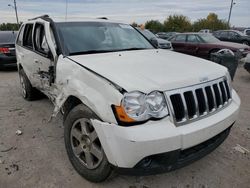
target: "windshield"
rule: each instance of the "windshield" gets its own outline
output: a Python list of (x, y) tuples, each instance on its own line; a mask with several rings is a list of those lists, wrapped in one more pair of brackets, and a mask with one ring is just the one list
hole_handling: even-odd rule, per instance
[(235, 32), (241, 36), (247, 36), (245, 34), (239, 31), (233, 31)]
[(154, 47), (137, 31), (129, 25), (125, 24), (112, 23), (102, 22), (73, 22), (69, 23), (57, 23), (58, 31), (59, 29), (59, 34), (63, 42), (63, 49), (67, 51), (66, 53), (70, 55), (84, 54), (97, 53), (111, 52), (116, 51), (130, 50), (153, 49)]
[(215, 37), (211, 34), (199, 34), (199, 37), (206, 43), (216, 43), (221, 41)]

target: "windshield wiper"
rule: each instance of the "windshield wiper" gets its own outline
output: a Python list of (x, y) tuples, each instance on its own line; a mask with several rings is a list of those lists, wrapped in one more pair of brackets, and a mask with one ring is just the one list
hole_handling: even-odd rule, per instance
[(134, 47), (132, 48), (120, 49), (116, 51), (130, 51), (137, 50), (141, 50), (150, 49), (148, 48), (138, 48)]
[(121, 49), (105, 50), (90, 50), (86, 51), (74, 52), (68, 54), (71, 55), (76, 55), (91, 54), (103, 53), (114, 52), (125, 51), (140, 50), (149, 49), (147, 48), (138, 48), (134, 47), (132, 48)]

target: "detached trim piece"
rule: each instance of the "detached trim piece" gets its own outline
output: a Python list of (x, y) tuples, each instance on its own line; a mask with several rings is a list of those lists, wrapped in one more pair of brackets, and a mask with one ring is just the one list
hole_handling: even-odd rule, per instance
[(67, 56), (64, 58), (66, 58), (77, 64), (82, 67), (94, 74), (104, 79), (110, 83), (122, 94), (126, 93), (127, 92), (126, 90), (115, 83), (107, 78), (99, 74), (91, 69), (90, 69), (87, 67), (81, 64)]

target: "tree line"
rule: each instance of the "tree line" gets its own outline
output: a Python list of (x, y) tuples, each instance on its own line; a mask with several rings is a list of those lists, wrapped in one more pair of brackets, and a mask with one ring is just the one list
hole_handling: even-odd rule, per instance
[[(216, 30), (229, 29), (230, 27), (225, 20), (219, 19), (217, 14), (213, 13), (209, 13), (207, 17), (205, 18), (198, 19), (198, 20), (192, 23), (191, 22), (189, 18), (183, 15), (169, 15), (163, 23), (157, 20), (150, 20), (145, 23), (145, 28), (150, 30), (155, 33), (160, 32), (169, 32), (173, 31), (178, 32), (188, 32), (193, 31), (191, 32), (196, 32), (202, 29), (209, 29), (214, 31)], [(19, 25), (15, 23), (4, 23), (0, 24), (0, 31), (11, 30), (17, 30), (19, 29)], [(141, 26), (135, 22), (131, 24), (136, 27), (137, 27)]]
[(16, 23), (4, 23), (0, 24), (0, 31), (17, 31), (19, 29), (20, 23), (19, 25)]
[[(209, 29), (213, 31), (218, 30), (229, 29), (230, 27), (226, 21), (218, 18), (218, 15), (214, 13), (209, 13), (207, 17), (205, 18), (198, 19), (198, 20), (192, 23), (191, 22), (189, 18), (183, 15), (169, 15), (163, 23), (157, 20), (150, 20), (145, 23), (144, 27), (155, 33), (160, 32), (188, 32), (196, 32), (202, 29)], [(135, 27), (139, 27), (142, 26), (134, 22), (131, 24)]]

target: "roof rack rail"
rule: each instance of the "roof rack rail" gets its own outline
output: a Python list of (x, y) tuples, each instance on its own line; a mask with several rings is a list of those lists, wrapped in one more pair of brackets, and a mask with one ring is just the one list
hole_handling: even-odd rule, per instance
[(49, 18), (49, 16), (47, 15), (42, 15), (34, 18), (28, 19), (28, 21), (35, 20), (39, 18)]
[(108, 20), (108, 18), (106, 17), (99, 17), (96, 19), (101, 19)]

